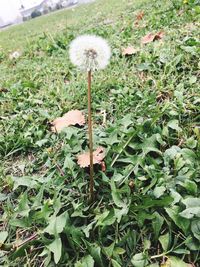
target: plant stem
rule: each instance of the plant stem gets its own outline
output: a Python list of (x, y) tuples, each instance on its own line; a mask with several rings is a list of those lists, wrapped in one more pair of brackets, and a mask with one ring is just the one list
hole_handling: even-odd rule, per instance
[(90, 160), (90, 176), (89, 201), (92, 203), (94, 200), (94, 180), (93, 159), (93, 146), (92, 129), (92, 120), (91, 103), (91, 83), (92, 77), (91, 70), (89, 70), (88, 73), (88, 124), (89, 142)]

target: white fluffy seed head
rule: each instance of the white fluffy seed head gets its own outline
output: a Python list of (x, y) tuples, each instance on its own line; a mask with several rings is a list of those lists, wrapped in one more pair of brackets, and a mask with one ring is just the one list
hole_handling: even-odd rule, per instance
[(73, 40), (70, 46), (69, 55), (70, 55), (70, 59), (72, 63), (80, 68), (80, 69), (89, 71), (90, 70), (95, 71), (93, 70), (104, 69), (109, 63), (109, 62), (111, 54), (111, 50), (106, 40), (98, 36), (92, 35), (82, 35)]

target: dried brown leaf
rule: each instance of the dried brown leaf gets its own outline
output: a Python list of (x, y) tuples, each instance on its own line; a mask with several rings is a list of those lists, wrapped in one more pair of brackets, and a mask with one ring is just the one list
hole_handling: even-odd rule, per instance
[(122, 55), (125, 56), (129, 56), (135, 54), (140, 50), (131, 46), (128, 47), (123, 49), (122, 51)]
[(138, 21), (143, 19), (144, 15), (144, 11), (140, 11), (136, 16), (136, 18)]
[[(93, 164), (101, 164), (105, 156), (105, 151), (103, 147), (98, 147), (93, 153)], [(77, 156), (78, 161), (77, 162), (80, 167), (84, 168), (89, 166), (90, 164), (90, 153), (88, 152), (86, 152)]]
[(164, 36), (164, 32), (162, 31), (159, 32), (155, 34), (151, 33), (149, 33), (142, 38), (141, 41), (142, 44), (146, 44), (152, 42), (156, 40), (159, 40), (163, 38)]
[(77, 110), (72, 110), (63, 115), (63, 117), (60, 117), (56, 119), (52, 122), (52, 128), (51, 128), (53, 132), (60, 132), (66, 127), (71, 126), (69, 125), (74, 125), (79, 124), (77, 125), (83, 126), (85, 123), (85, 117), (83, 113), (81, 111)]
[(154, 41), (155, 36), (156, 35), (152, 33), (148, 33), (148, 34), (144, 36), (141, 40), (142, 44), (146, 44)]

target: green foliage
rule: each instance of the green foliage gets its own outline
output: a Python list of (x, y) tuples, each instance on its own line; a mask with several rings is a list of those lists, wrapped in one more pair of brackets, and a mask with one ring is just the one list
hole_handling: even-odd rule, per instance
[[(189, 1), (185, 4), (181, 1), (127, 1), (103, 0), (98, 3), (59, 13), (60, 17), (53, 15), (40, 18), (2, 32), (0, 39), (6, 47), (23, 50), (23, 55), (15, 61), (8, 60), (8, 48), (2, 47), (0, 54), (1, 125), (0, 130), (0, 187), (0, 266), (67, 266), (84, 267), (101, 266), (126, 267), (130, 266), (141, 267), (158, 267), (165, 258), (164, 266), (186, 266), (188, 262), (199, 266), (200, 224), (199, 112), (199, 57), (200, 47), (198, 17), (198, 3)], [(49, 122), (71, 109), (86, 109), (87, 100), (86, 93), (85, 75), (77, 72), (68, 60), (68, 46), (74, 37), (82, 33), (91, 33), (98, 34), (108, 39), (112, 47), (113, 54), (110, 66), (105, 71), (94, 74), (93, 93), (94, 126), (95, 146), (103, 145), (106, 149), (106, 169), (103, 173), (100, 167), (95, 166), (95, 179), (96, 201), (91, 207), (88, 203), (88, 170), (79, 169), (75, 156), (83, 150), (87, 150), (87, 126), (81, 128), (69, 127), (59, 134), (51, 133)], [(166, 33), (162, 42), (156, 41), (140, 47), (140, 39), (149, 32), (156, 32), (161, 29)], [(138, 53), (127, 58), (121, 56), (121, 48), (130, 45), (141, 48)], [(133, 26), (136, 14), (143, 9), (145, 14), (139, 27)], [(31, 32), (28, 43), (20, 39), (20, 32), (23, 28)], [(54, 33), (43, 28), (60, 22), (62, 27)], [(7, 46), (4, 40), (12, 34), (18, 36), (14, 45), (11, 40)], [(106, 111), (106, 126), (103, 125), (102, 110)], [(67, 26), (63, 21), (67, 13), (68, 19)], [(34, 32), (35, 27), (39, 33)]]

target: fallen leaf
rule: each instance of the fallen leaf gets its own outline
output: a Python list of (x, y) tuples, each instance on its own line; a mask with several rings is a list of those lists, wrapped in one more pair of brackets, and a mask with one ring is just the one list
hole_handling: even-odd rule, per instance
[[(103, 147), (98, 147), (93, 153), (93, 164), (101, 164), (105, 156), (105, 151)], [(90, 153), (88, 152), (86, 152), (77, 156), (78, 161), (77, 162), (80, 167), (84, 168), (89, 166), (90, 164)]]
[(144, 11), (140, 11), (137, 15), (136, 17), (137, 21), (142, 20), (144, 16)]
[(134, 23), (135, 26), (138, 26), (140, 21), (142, 20), (144, 16), (144, 12), (143, 11), (139, 12), (136, 16), (136, 19)]
[(154, 40), (158, 40), (163, 39), (163, 38), (165, 34), (163, 31), (161, 31), (157, 33), (156, 32)]
[(152, 33), (148, 33), (148, 34), (144, 36), (141, 40), (142, 44), (146, 44), (154, 41), (155, 36), (156, 35)]
[(125, 56), (129, 56), (135, 54), (140, 50), (131, 46), (128, 47), (123, 49), (122, 51), (122, 55)]
[(152, 42), (156, 40), (159, 40), (163, 38), (164, 36), (164, 32), (162, 31), (159, 32), (155, 34), (151, 33), (149, 33), (142, 38), (141, 41), (142, 44), (146, 44)]
[(60, 117), (56, 119), (50, 124), (54, 125), (50, 129), (54, 132), (60, 133), (65, 127), (71, 126), (69, 125), (74, 125), (79, 124), (77, 125), (83, 126), (85, 123), (85, 117), (83, 113), (81, 111), (77, 110), (72, 110), (63, 115), (63, 117)]

